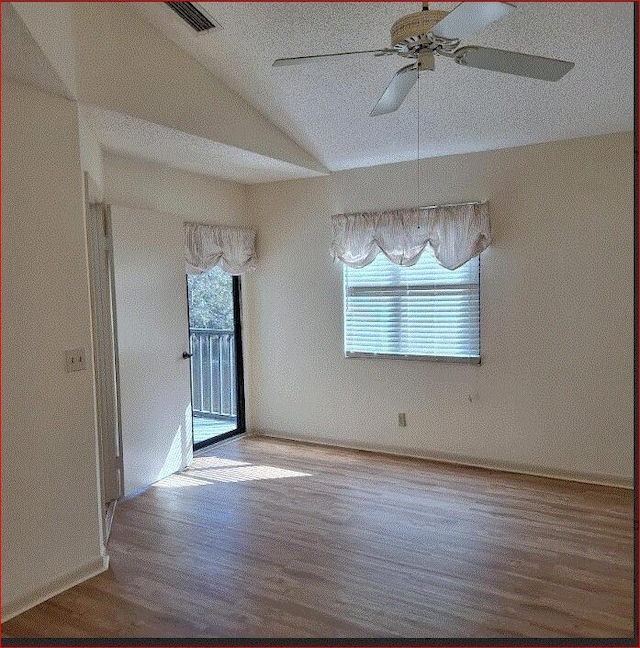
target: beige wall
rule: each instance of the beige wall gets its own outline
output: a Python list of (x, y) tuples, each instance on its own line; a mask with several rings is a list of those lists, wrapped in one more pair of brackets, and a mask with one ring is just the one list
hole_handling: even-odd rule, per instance
[(184, 219), (223, 224), (244, 224), (247, 219), (247, 188), (231, 181), (217, 180), (207, 176), (185, 172), (160, 165), (117, 155), (107, 152), (103, 158), (105, 193), (105, 200), (109, 203), (140, 209), (154, 210), (174, 215), (181, 223)]
[(129, 494), (185, 466), (191, 460), (189, 365), (180, 356), (188, 347), (188, 329), (185, 278), (183, 221), (187, 220), (217, 224), (245, 224), (247, 215), (246, 188), (236, 184), (178, 171), (161, 166), (106, 154), (104, 162), (106, 201), (112, 204), (114, 259), (120, 375), (125, 492)]
[[(2, 396), (3, 404), (2, 437), (2, 553), (3, 619), (12, 615), (60, 589), (103, 568), (97, 470), (89, 292), (78, 122), (75, 103), (30, 87), (8, 81), (3, 83), (2, 248)], [(73, 373), (65, 373), (65, 349), (86, 348), (87, 370)]]
[[(633, 471), (633, 141), (631, 133), (420, 161), (420, 196), (415, 162), (341, 172), (331, 177), (264, 185), (250, 189), (251, 216), (258, 231), (260, 267), (251, 285), (247, 356), (252, 378), (247, 396), (254, 430), (270, 434), (347, 445), (623, 483), (630, 481)], [(333, 213), (489, 199), (495, 244), (482, 255), (482, 366), (398, 360), (347, 359), (343, 358), (341, 265), (333, 265), (328, 252), (331, 236), (330, 217)], [(406, 412), (407, 428), (397, 428), (397, 412)]]
[(88, 190), (90, 202), (102, 202), (104, 190), (103, 181), (103, 167), (102, 160), (103, 154), (99, 143), (90, 124), (82, 115), (78, 110), (78, 121), (81, 163), (83, 171), (89, 175), (89, 185)]

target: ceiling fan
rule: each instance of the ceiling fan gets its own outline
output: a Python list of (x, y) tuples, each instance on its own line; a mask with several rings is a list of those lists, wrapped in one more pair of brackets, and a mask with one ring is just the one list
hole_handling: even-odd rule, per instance
[(283, 66), (336, 58), (357, 54), (372, 54), (376, 57), (396, 54), (414, 61), (403, 67), (396, 73), (371, 112), (371, 116), (391, 113), (399, 108), (415, 83), (420, 72), (435, 70), (435, 55), (453, 59), (458, 64), (473, 68), (488, 70), (548, 81), (557, 81), (574, 67), (572, 62), (497, 49), (475, 46), (460, 46), (461, 40), (469, 37), (496, 21), (508, 16), (515, 8), (513, 4), (502, 2), (462, 2), (450, 12), (428, 9), (428, 3), (424, 1), (422, 11), (404, 16), (395, 22), (391, 29), (391, 48), (325, 54), (277, 59), (272, 66)]

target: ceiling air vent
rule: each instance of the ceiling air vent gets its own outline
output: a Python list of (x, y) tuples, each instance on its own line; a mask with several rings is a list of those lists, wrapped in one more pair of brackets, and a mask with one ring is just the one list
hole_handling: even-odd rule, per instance
[(199, 33), (208, 31), (220, 26), (215, 22), (201, 9), (196, 4), (189, 2), (165, 2), (176, 14), (194, 30)]

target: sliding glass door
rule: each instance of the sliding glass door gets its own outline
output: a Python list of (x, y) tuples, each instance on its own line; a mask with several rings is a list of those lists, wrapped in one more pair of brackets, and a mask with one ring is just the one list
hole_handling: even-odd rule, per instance
[(243, 432), (245, 428), (240, 305), (240, 279), (227, 273), (217, 266), (203, 274), (187, 276), (187, 289), (188, 293), (193, 429), (193, 445), (196, 450), (229, 436)]

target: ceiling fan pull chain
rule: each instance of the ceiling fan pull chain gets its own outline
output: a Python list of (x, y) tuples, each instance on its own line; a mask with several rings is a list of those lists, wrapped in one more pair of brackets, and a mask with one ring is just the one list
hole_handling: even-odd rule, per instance
[(420, 169), (420, 75), (418, 75), (417, 84), (417, 166), (417, 201), (416, 205), (421, 205), (421, 192), (420, 188), (421, 184)]

